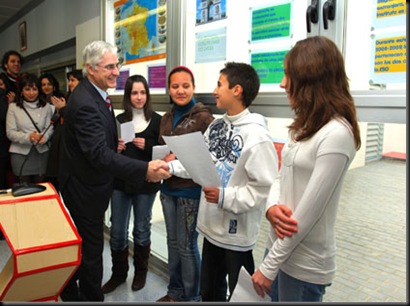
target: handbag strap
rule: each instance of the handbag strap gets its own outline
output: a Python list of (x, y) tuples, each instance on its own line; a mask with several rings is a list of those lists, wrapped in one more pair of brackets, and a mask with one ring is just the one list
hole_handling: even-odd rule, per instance
[(29, 113), (25, 108), (26, 107), (22, 106), (23, 109), (26, 113), (35, 127), (39, 134), (40, 133), (42, 132), (40, 130), (33, 119)]

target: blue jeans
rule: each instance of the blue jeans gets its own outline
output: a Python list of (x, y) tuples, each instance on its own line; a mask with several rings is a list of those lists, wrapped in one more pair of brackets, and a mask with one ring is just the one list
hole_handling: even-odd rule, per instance
[[(279, 270), (278, 274), (272, 284), (270, 295), (273, 302), (292, 302), (296, 301), (313, 302), (321, 302), (325, 293), (325, 288), (332, 284), (323, 285), (315, 284), (302, 281), (292, 277), (280, 270)], [(264, 257), (269, 253), (269, 249), (265, 249)]]
[(325, 285), (315, 284), (307, 282), (302, 281), (292, 277), (280, 270), (273, 283), (270, 295), (273, 301), (278, 302), (322, 302), (326, 287), (330, 286), (330, 284)]
[(170, 196), (161, 193), (160, 196), (166, 227), (167, 235), (168, 257), (168, 265), (170, 277), (170, 282), (168, 286), (168, 295), (172, 298), (178, 301), (200, 301), (200, 276), (201, 260), (197, 241), (198, 235), (196, 228), (199, 203), (199, 199), (193, 199)]
[(114, 190), (111, 197), (111, 217), (110, 246), (113, 251), (121, 251), (128, 248), (129, 224), (131, 209), (133, 209), (134, 218), (133, 235), (134, 244), (141, 246), (145, 246), (151, 243), (151, 229), (152, 209), (155, 199), (156, 193), (148, 194), (129, 194), (118, 190)]

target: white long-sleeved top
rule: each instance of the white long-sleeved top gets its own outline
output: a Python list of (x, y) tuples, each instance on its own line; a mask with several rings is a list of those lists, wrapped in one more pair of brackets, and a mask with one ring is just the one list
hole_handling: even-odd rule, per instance
[[(6, 130), (7, 136), (11, 142), (9, 152), (27, 155), (30, 151), (33, 144), (30, 140), (30, 134), (36, 130), (36, 128), (24, 110), (16, 105), (16, 103), (10, 103), (9, 106), (6, 118)], [(36, 123), (41, 132), (44, 132), (48, 126), (55, 110), (54, 106), (50, 104), (40, 107), (37, 106), (37, 101), (33, 102), (23, 102), (26, 109)], [(47, 143), (53, 133), (53, 126), (51, 125), (44, 137), (46, 141), (42, 144), (38, 143), (35, 147), (39, 153), (43, 153), (49, 150)]]
[(271, 227), (267, 248), (271, 249), (259, 268), (266, 277), (273, 280), (280, 269), (289, 275), (303, 281), (319, 284), (327, 284), (332, 282), (336, 269), (335, 257), (336, 249), (334, 230), (338, 204), (344, 178), (350, 164), (356, 153), (355, 145), (350, 125), (344, 120), (338, 119), (333, 119), (323, 127), (311, 138), (305, 141), (294, 142), (289, 139), (282, 151), (282, 163), (279, 177), (272, 186), (268, 200), (266, 210), (276, 204), (285, 204), (294, 211), (292, 217), (298, 221), (298, 232), (289, 237), (279, 240)]
[[(260, 114), (252, 113), (247, 109), (237, 115), (233, 116), (224, 115), (221, 119), (215, 119), (204, 133), (204, 137), (221, 179), (222, 185), (219, 204), (208, 203), (202, 192), (199, 207), (197, 223), (197, 230), (212, 243), (223, 248), (238, 251), (247, 251), (253, 249), (258, 236), (262, 214), (265, 208), (267, 198), (270, 188), (278, 174), (278, 163), (276, 151), (264, 117)], [(188, 174), (178, 160), (171, 162), (174, 174), (186, 178)]]

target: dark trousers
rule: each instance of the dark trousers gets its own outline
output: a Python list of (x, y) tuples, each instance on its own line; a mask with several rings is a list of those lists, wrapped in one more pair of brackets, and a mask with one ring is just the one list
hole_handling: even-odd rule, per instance
[[(234, 251), (218, 247), (209, 242), (206, 238), (204, 238), (202, 254), (201, 279), (201, 291), (202, 301), (211, 302), (215, 301), (226, 302), (227, 292), (227, 288), (229, 283), (229, 300), (238, 281), (239, 273), (243, 265), (251, 276), (254, 272), (255, 267), (252, 252), (252, 250), (244, 252)], [(226, 277), (228, 274), (228, 283), (227, 285)]]
[(80, 236), (82, 239), (82, 252), (81, 263), (79, 268), (67, 284), (60, 296), (63, 301), (95, 301), (97, 302), (105, 300), (102, 291), (103, 263), (102, 257), (104, 244), (103, 227), (104, 213), (108, 205), (109, 200), (109, 196), (112, 190), (112, 183), (104, 187), (103, 191), (97, 193), (88, 186), (82, 186), (73, 181), (69, 183), (61, 191), (64, 203), (68, 209)]

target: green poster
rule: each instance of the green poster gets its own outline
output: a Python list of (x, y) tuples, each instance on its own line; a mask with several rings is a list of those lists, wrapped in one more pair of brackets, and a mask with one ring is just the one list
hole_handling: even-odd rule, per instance
[(288, 50), (284, 51), (269, 52), (259, 53), (255, 53), (251, 54), (251, 64), (257, 72), (259, 76), (261, 84), (279, 84), (284, 76), (284, 68), (283, 66), (284, 58)]
[(290, 36), (291, 16), (291, 2), (286, 4), (278, 5), (255, 10), (252, 11), (252, 20), (251, 41), (257, 41), (277, 38), (288, 37)]

